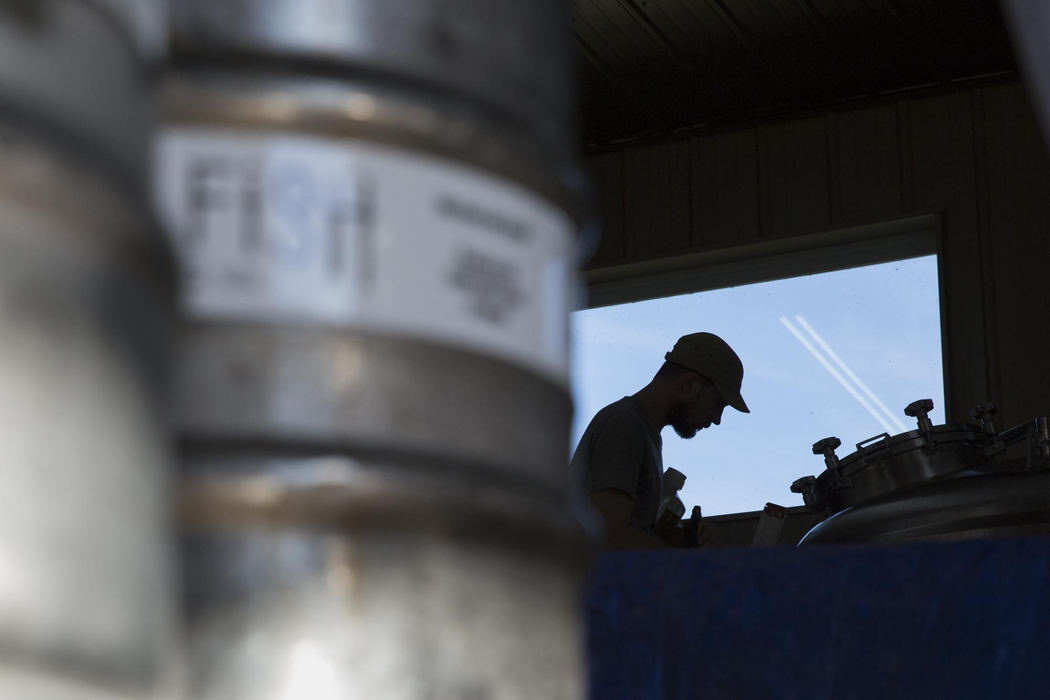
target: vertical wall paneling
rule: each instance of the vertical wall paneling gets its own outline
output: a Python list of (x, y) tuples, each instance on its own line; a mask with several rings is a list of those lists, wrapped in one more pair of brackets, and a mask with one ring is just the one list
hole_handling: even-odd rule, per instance
[(601, 239), (591, 261), (593, 265), (606, 265), (621, 261), (625, 255), (623, 214), (625, 199), (623, 185), (623, 153), (619, 151), (587, 158), (585, 163), (595, 191), (595, 205), (598, 209), (601, 228)]
[(1004, 418), (1012, 423), (1050, 410), (1050, 364), (1045, 360), (1050, 354), (1050, 286), (1047, 282), (1047, 262), (1050, 258), (1050, 163), (1037, 121), (1021, 85), (1016, 83), (983, 88), (984, 139), (987, 159), (989, 232), (993, 255), (989, 263), (994, 283), (997, 350)]
[(823, 229), (830, 225), (829, 204), (829, 174), (825, 122), (823, 116), (799, 120), (758, 126), (758, 152), (760, 172), (761, 230), (763, 236), (782, 236)]
[(633, 259), (661, 257), (687, 251), (691, 248), (690, 221), (691, 215), (688, 148), (685, 140), (631, 148), (624, 150), (624, 230), (627, 255)]
[(901, 199), (900, 204), (902, 212), (916, 212), (914, 150), (912, 146), (912, 133), (909, 106), (909, 102), (902, 98), (894, 104), (897, 133), (897, 144)]
[(757, 186), (757, 156), (753, 128), (692, 139), (690, 148), (692, 225), (692, 240), (695, 248), (706, 248), (715, 245), (730, 246), (753, 242), (759, 234), (759, 206)]
[(910, 161), (910, 191), (905, 194), (919, 211), (940, 210), (942, 226), (941, 270), (944, 356), (950, 414), (956, 420), (966, 420), (969, 411), (977, 402), (988, 398), (984, 336), (984, 296), (982, 290), (977, 174), (975, 162), (974, 125), (969, 90), (953, 94), (908, 100), (906, 112), (909, 137), (906, 159)]
[(1050, 273), (1050, 159), (1021, 83), (1007, 82), (831, 110), (824, 114), (651, 145), (630, 145), (618, 153), (591, 158), (608, 231), (592, 267), (635, 264), (688, 253), (759, 244), (834, 228), (890, 221), (929, 212), (938, 212), (941, 230), (942, 331), (949, 420), (965, 420), (974, 403), (991, 398), (1003, 404), (1003, 423), (1017, 422), (1050, 411)]
[(981, 89), (975, 88), (970, 91), (973, 134), (978, 238), (979, 272), (973, 283), (980, 285), (983, 301), (983, 331), (981, 336), (984, 348), (986, 385), (984, 397), (1002, 402), (1002, 385), (999, 370), (999, 355), (997, 347), (997, 316), (995, 310), (995, 287), (992, 275), (994, 254), (992, 249), (988, 165), (984, 93)]
[(900, 164), (896, 107), (892, 104), (883, 104), (836, 113), (830, 121), (837, 158), (831, 176), (837, 187), (838, 201), (833, 202), (832, 211), (836, 216), (835, 225), (848, 225), (890, 218), (902, 212)]
[(841, 209), (841, 184), (838, 177), (840, 156), (838, 147), (839, 143), (834, 115), (827, 113), (824, 117), (825, 149), (828, 164), (827, 171), (828, 211), (829, 223), (832, 225), (843, 220)]

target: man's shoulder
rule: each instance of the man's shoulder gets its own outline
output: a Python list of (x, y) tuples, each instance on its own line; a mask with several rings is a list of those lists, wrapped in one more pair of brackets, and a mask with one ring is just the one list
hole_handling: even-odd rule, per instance
[(591, 427), (602, 428), (609, 426), (624, 427), (637, 427), (644, 428), (644, 421), (635, 405), (635, 400), (631, 396), (626, 396), (604, 407), (596, 413), (591, 422)]
[(634, 399), (628, 395), (605, 406), (596, 413), (594, 419), (602, 418), (633, 415), (635, 412), (633, 405)]

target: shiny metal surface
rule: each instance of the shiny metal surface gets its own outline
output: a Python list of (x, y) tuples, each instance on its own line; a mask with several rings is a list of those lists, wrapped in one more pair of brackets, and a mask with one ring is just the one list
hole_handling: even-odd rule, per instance
[[(143, 203), (123, 190), (103, 167), (61, 147), (62, 142), (26, 134), (19, 114), (0, 127), (0, 395), (0, 419), (5, 431), (0, 446), (0, 630), (0, 697), (27, 700), (164, 697), (175, 674), (176, 651), (169, 487), (170, 447), (162, 395), (174, 283), (169, 258)], [(56, 64), (71, 57), (53, 54)]]
[[(5, 428), (0, 453), (0, 697), (27, 700), (168, 697), (177, 674), (170, 497), (170, 446), (163, 394), (174, 288), (173, 269), (145, 200), (148, 92), (137, 31), (111, 6), (78, 0), (43, 0), (31, 3), (0, 3), (0, 395), (0, 422)], [(148, 11), (153, 3), (143, 0), (136, 11)]]
[(574, 107), (567, 6), (552, 0), (528, 2), (487, 2), (483, 0), (388, 0), (227, 0), (221, 3), (192, 0), (172, 3), (171, 19), (177, 60), (226, 60), (232, 56), (248, 62), (263, 55), (292, 69), (298, 64), (307, 72), (328, 73), (378, 84), (398, 85), (419, 96), (465, 101), (476, 110), (492, 112), (499, 120), (525, 127), (536, 136), (537, 145), (554, 154), (575, 151)]
[(829, 513), (922, 483), (930, 479), (946, 476), (967, 469), (978, 469), (987, 465), (988, 460), (984, 449), (988, 442), (981, 433), (965, 426), (945, 425), (932, 427), (929, 432), (911, 431), (894, 436), (882, 435), (877, 437), (877, 441), (859, 444), (857, 451), (841, 459), (837, 470), (827, 470), (817, 477), (812, 493), (813, 505)]
[(112, 0), (102, 3), (85, 0), (39, 0), (30, 3), (10, 2), (0, 4), (0, 112), (63, 143), (63, 147), (86, 153), (96, 165), (124, 178), (124, 187), (142, 186), (146, 179), (151, 119), (146, 77), (141, 58), (146, 53), (156, 56), (160, 48), (148, 39), (146, 26), (160, 23), (159, 0), (139, 0), (132, 6), (125, 0)]
[(911, 403), (904, 412), (918, 421), (919, 429), (894, 436), (884, 434), (858, 444), (856, 452), (840, 460), (833, 454), (840, 441), (831, 437), (814, 444), (814, 454), (824, 454), (827, 468), (822, 475), (802, 477), (791, 484), (792, 491), (803, 494), (807, 506), (823, 518), (800, 543), (870, 543), (936, 539), (960, 539), (1050, 532), (1050, 461), (1047, 457), (1047, 424), (1045, 416), (998, 433), (993, 420), (999, 409), (993, 404), (981, 404), (971, 414), (979, 424), (934, 426), (927, 417), (933, 402), (927, 399)]
[(183, 546), (188, 570), (187, 606), (192, 634), (190, 695), (195, 698), (340, 697), (351, 691), (374, 697), (496, 698), (575, 697), (583, 681), (576, 579), (582, 564), (580, 542), (564, 536), (573, 526), (569, 512), (552, 494), (479, 482), (468, 474), (390, 463), (376, 464), (339, 457), (280, 458), (244, 451), (237, 455), (196, 459), (184, 490), (183, 515), (189, 530)]
[(438, 345), (370, 334), (287, 328), (255, 328), (209, 324), (196, 327), (183, 341), (182, 368), (175, 391), (184, 436), (194, 441), (251, 444), (286, 442), (315, 449), (354, 450), (449, 463), (460, 462), (499, 477), (521, 478), (557, 489), (567, 486), (563, 446), (567, 444), (571, 404), (565, 390), (505, 363)]
[[(193, 319), (182, 342), (177, 409), (184, 476), (181, 505), (185, 528), (191, 693), (199, 698), (386, 697), (582, 698), (583, 680), (577, 592), (586, 540), (570, 503), (566, 456), (571, 405), (565, 382), (515, 358), (400, 328), (399, 332), (285, 314), (249, 320), (232, 316)], [(173, 3), (175, 56), (165, 92), (164, 115), (171, 130), (306, 138), (334, 149), (374, 146), (483, 176), (582, 220), (580, 176), (572, 154), (564, 38), (558, 3), (402, 2), (193, 2)], [(385, 271), (401, 284), (411, 284), (411, 266)], [(564, 323), (567, 309), (556, 309), (553, 320)]]
[(203, 620), (195, 629), (191, 662), (196, 671), (193, 698), (343, 698), (350, 688), (363, 696), (406, 700), (423, 697), (453, 700), (478, 696), (498, 700), (573, 697), (579, 694), (583, 664), (579, 644), (567, 645), (563, 640), (577, 638), (577, 586), (546, 558), (533, 559), (508, 549), (471, 547), (458, 538), (400, 533), (316, 533), (281, 530), (187, 539), (188, 565), (233, 577), (239, 567), (241, 576), (232, 580), (208, 579), (210, 606), (200, 608)]
[(916, 541), (948, 541), (995, 537), (1050, 534), (1050, 471), (995, 474), (965, 473), (916, 487), (905, 492), (873, 500), (841, 511), (822, 521), (803, 537), (800, 544), (836, 543), (866, 543), (871, 544)]
[(165, 60), (167, 52), (167, 35), (169, 23), (166, 3), (162, 0), (85, 0), (99, 6), (114, 18), (125, 40), (130, 42), (138, 55), (140, 65), (150, 71), (159, 67), (161, 62)]
[[(217, 126), (248, 131), (287, 130), (334, 139), (366, 139), (464, 163), (524, 186), (570, 214), (582, 228), (593, 215), (588, 198), (589, 190), (577, 160), (576, 144), (564, 144), (556, 149), (537, 147), (536, 135), (529, 125), (504, 119), (457, 97), (439, 93), (422, 96), (394, 82), (370, 81), (353, 73), (338, 78), (320, 70), (302, 72), (266, 71), (256, 65), (238, 69), (236, 63), (226, 62), (211, 66), (182, 61), (175, 55), (175, 64), (166, 77), (162, 111), (168, 123), (189, 126)], [(570, 126), (549, 115), (544, 121), (562, 131)]]
[[(357, 448), (408, 453), (425, 451), (482, 465), (497, 472), (517, 472), (565, 487), (564, 456), (571, 405), (565, 387), (501, 360), (418, 340), (301, 324), (197, 323), (185, 338), (175, 386), (178, 410), (187, 438), (209, 440), (216, 435), (239, 441), (261, 439), (328, 446), (358, 442)], [(195, 73), (174, 72), (167, 83), (164, 111), (169, 125), (238, 129), (250, 133), (271, 129), (333, 139), (357, 138), (460, 162), (531, 190), (582, 220), (581, 192), (570, 183), (578, 183), (572, 162), (544, 159), (543, 154), (528, 150), (527, 135), (461, 109), (445, 111), (440, 101), (350, 82), (345, 87), (328, 80), (277, 78), (271, 81), (217, 71), (195, 82)], [(358, 119), (347, 119), (345, 101), (367, 96), (372, 107)]]
[(856, 451), (840, 459), (834, 452), (842, 444), (838, 438), (828, 437), (814, 444), (813, 453), (824, 457), (826, 470), (818, 476), (800, 478), (792, 484), (791, 491), (802, 494), (806, 505), (825, 515), (938, 478), (944, 477), (963, 470), (987, 468), (994, 441), (986, 432), (973, 425), (932, 425), (927, 414), (933, 407), (932, 400), (924, 399), (912, 403), (904, 410), (905, 414), (917, 420), (918, 429), (893, 436), (884, 433), (857, 444)]
[[(264, 433), (270, 438), (312, 441), (324, 445), (356, 438), (395, 449), (426, 445), (440, 454), (496, 466), (513, 462), (515, 470), (564, 484), (564, 473), (549, 460), (562, 461), (568, 426), (553, 427), (567, 420), (569, 405), (566, 389), (499, 360), (404, 339), (317, 328), (302, 323), (266, 328), (256, 324), (198, 324), (186, 341), (187, 354), (177, 386), (191, 386), (178, 405), (191, 434), (223, 433), (243, 439)], [(352, 137), (456, 160), (540, 194), (550, 202), (582, 218), (576, 165), (531, 150), (527, 133), (495, 122), (463, 105), (447, 109), (440, 96), (420, 95), (382, 81), (375, 86), (357, 81), (352, 73), (345, 82), (318, 78), (306, 68), (302, 77), (267, 76), (264, 62), (249, 70), (174, 70), (169, 79), (164, 108), (169, 125), (222, 127), (253, 132), (275, 130), (337, 140)], [(211, 55), (212, 37), (191, 51), (184, 48), (175, 63)], [(191, 8), (213, 4), (185, 2), (174, 5), (173, 14), (197, 12)], [(347, 104), (369, 106), (356, 116), (347, 113)], [(505, 407), (507, 395), (516, 396), (513, 407)], [(411, 386), (407, 376), (426, 380)], [(531, 446), (525, 450), (524, 435), (531, 435)], [(286, 409), (274, 406), (300, 400)], [(476, 424), (473, 436), (466, 426)]]

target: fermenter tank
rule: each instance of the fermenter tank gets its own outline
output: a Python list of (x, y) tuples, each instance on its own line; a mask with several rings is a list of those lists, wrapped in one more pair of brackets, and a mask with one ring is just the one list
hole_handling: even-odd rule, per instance
[(894, 436), (881, 434), (856, 445), (856, 451), (840, 459), (834, 450), (841, 445), (837, 437), (826, 438), (813, 445), (813, 453), (824, 455), (826, 470), (818, 476), (801, 477), (792, 484), (791, 490), (802, 494), (807, 506), (824, 518), (803, 537), (801, 543), (877, 544), (916, 541), (950, 541), (983, 538), (1050, 534), (1050, 418), (1042, 416), (1001, 431), (996, 424), (997, 405), (988, 402), (973, 409), (970, 422), (933, 425), (927, 414), (934, 408), (931, 399), (920, 399), (906, 407), (905, 414), (917, 420), (917, 428)]
[(556, 0), (179, 0), (171, 3), (172, 66), (165, 87), (165, 128), (157, 144), (156, 193), (184, 271), (183, 311), (188, 319), (177, 378), (191, 693), (198, 698), (359, 697), (408, 698), (575, 698), (583, 696), (578, 593), (584, 537), (572, 510), (566, 464), (571, 404), (567, 387), (567, 322), (582, 215), (566, 7)]

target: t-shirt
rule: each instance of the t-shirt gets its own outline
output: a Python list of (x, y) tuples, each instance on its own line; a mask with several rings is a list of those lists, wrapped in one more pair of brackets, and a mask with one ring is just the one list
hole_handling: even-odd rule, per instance
[(631, 520), (642, 528), (651, 529), (655, 524), (662, 496), (662, 440), (659, 434), (651, 430), (646, 423), (638, 400), (628, 395), (600, 410), (589, 423), (572, 458), (571, 466), (575, 475), (581, 476), (587, 493), (612, 488), (627, 492), (634, 500)]

